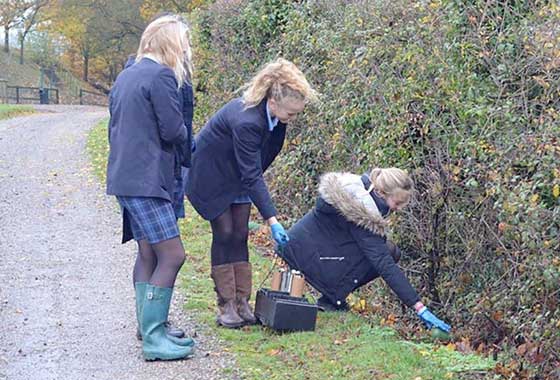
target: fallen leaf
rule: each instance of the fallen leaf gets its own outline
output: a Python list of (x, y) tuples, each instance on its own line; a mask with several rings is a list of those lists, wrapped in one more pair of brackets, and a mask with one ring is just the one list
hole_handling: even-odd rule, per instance
[(545, 357), (541, 349), (540, 350), (540, 346), (536, 346), (529, 351), (526, 356), (533, 364), (538, 364), (542, 363), (545, 359)]
[(468, 338), (463, 338), (461, 341), (457, 342), (456, 343), (456, 351), (467, 354), (473, 352), (470, 342)]
[(492, 313), (492, 319), (499, 322), (500, 321), (503, 319), (503, 312), (499, 310)]
[(478, 354), (482, 354), (485, 350), (486, 347), (484, 343), (481, 342), (478, 346), (477, 345), (476, 351)]
[(524, 356), (528, 349), (528, 347), (529, 343), (524, 343), (517, 347), (516, 351), (517, 355), (522, 356)]

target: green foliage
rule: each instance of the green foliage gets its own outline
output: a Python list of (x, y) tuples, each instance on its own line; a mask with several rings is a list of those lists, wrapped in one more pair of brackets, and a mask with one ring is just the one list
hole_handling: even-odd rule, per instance
[(46, 31), (31, 32), (26, 40), (25, 49), (28, 53), (29, 59), (41, 67), (46, 68), (50, 68), (55, 67), (60, 64), (59, 57), (61, 52), (57, 50), (55, 39), (52, 34)]
[[(195, 118), (199, 126), (266, 62), (280, 55), (295, 62), (322, 94), (320, 103), (310, 106), (297, 122), (290, 126), (286, 144), (269, 175), (269, 184), (284, 218), (294, 221), (313, 206), (319, 174), (335, 169), (362, 173), (376, 166), (395, 166), (406, 168), (414, 177), (418, 195), (407, 212), (394, 216), (394, 237), (406, 253), (403, 264), (416, 287), (430, 304), (457, 327), (459, 335), (471, 337), (474, 345), (485, 344), (515, 345), (525, 342), (539, 342), (547, 360), (529, 358), (537, 372), (546, 372), (560, 361), (556, 348), (560, 346), (559, 320), (560, 230), (560, 148), (560, 54), (560, 7), (553, 2), (504, 2), (435, 0), (426, 2), (321, 0), (285, 2), (242, 0), (233, 2), (219, 1), (206, 10), (195, 13), (198, 107)], [(384, 289), (372, 288), (365, 291), (388, 300), (387, 311), (400, 312)]]

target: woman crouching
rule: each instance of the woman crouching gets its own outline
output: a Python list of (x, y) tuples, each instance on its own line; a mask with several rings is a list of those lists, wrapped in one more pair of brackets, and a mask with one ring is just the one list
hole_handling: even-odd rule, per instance
[(400, 255), (397, 247), (386, 238), (387, 222), (386, 218), (390, 212), (400, 210), (408, 204), (413, 192), (413, 183), (407, 173), (397, 168), (375, 168), (368, 174), (361, 176), (349, 173), (328, 173), (322, 176), (319, 186), (319, 195), (315, 207), (293, 226), (288, 232), (290, 239), (286, 246), (277, 253), (294, 269), (301, 271), (311, 285), (322, 293), (317, 305), (324, 310), (347, 310), (346, 298), (348, 294), (378, 277), (382, 277), (396, 295), (408, 306), (415, 309), (417, 314), (429, 329), (436, 327), (448, 333), (451, 327), (431, 313), (422, 303), (419, 296), (397, 264)]

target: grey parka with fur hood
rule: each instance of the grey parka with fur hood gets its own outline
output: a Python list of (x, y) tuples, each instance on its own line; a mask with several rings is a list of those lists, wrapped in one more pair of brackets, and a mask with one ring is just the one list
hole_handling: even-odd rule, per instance
[(307, 281), (334, 304), (342, 304), (349, 293), (377, 277), (382, 277), (389, 286), (406, 305), (411, 307), (420, 300), (418, 295), (392, 257), (387, 246), (386, 232), (387, 222), (381, 213), (377, 203), (367, 190), (370, 184), (366, 175), (362, 177), (349, 173), (327, 173), (320, 178), (319, 195), (315, 207), (293, 226), (288, 232), (291, 241), (278, 254), (294, 269), (300, 270), (305, 276)]

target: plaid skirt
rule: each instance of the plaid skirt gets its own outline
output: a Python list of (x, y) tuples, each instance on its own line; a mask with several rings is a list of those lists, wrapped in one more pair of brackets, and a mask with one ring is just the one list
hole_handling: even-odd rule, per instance
[(252, 203), (252, 201), (250, 197), (246, 194), (242, 194), (238, 196), (233, 200), (232, 204), (241, 204)]
[[(116, 196), (121, 207), (121, 211), (123, 215), (123, 243), (133, 238), (137, 241), (142, 240), (146, 240), (151, 244), (153, 244), (179, 236), (179, 229), (177, 223), (177, 219), (173, 203), (163, 199), (151, 197), (142, 197)], [(132, 231), (132, 236), (129, 235)]]

